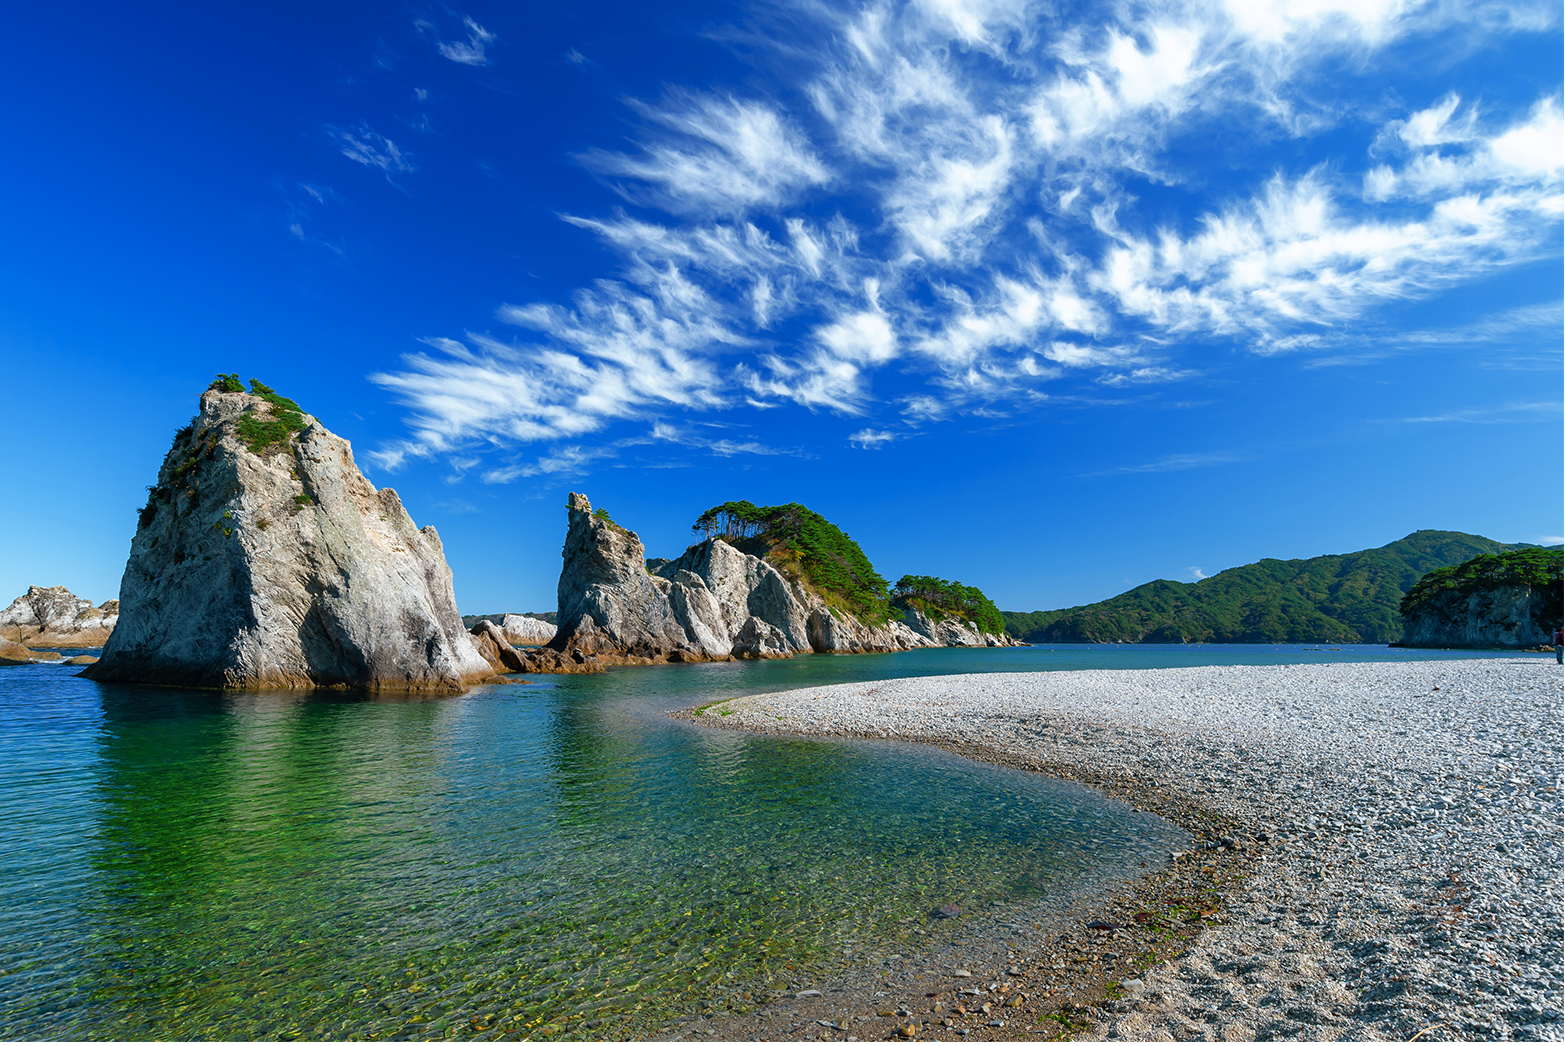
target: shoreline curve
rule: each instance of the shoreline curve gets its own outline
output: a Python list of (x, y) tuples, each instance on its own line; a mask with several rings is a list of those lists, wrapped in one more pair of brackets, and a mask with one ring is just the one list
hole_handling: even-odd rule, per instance
[[(1177, 823), (1198, 838), (1196, 852), (1146, 876), (1124, 897), (1102, 899), (1104, 912), (1141, 908), (1176, 945), (1139, 952), (1147, 971), (1122, 989), (1099, 976), (1098, 991), (1059, 972), (1074, 945), (1050, 933), (1008, 944), (1004, 990), (1027, 997), (1003, 1024), (919, 999), (890, 1020), (865, 1014), (855, 1037), (885, 1038), (899, 1030), (920, 1039), (1349, 1040), (1561, 1039), (1562, 948), (1561, 672), (1542, 657), (1427, 662), (1182, 668), (979, 674), (857, 682), (736, 698), (673, 714), (705, 726), (780, 734), (880, 738), (933, 744), (967, 757), (1078, 781)], [(729, 1019), (702, 1030), (706, 1036), (840, 1039), (850, 1035), (850, 1020), (793, 1020), (783, 1011), (769, 1020)], [(1149, 910), (1195, 888), (1215, 905), (1182, 927)], [(1146, 928), (1130, 925), (1113, 933), (1131, 947), (1147, 950)], [(922, 982), (938, 1004), (960, 989)], [(789, 1005), (805, 1018), (826, 1000)]]

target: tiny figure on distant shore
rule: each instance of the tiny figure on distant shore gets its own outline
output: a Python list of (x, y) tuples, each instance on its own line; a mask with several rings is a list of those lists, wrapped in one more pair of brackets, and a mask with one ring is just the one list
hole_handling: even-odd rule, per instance
[(1555, 647), (1557, 663), (1565, 664), (1565, 630), (1560, 629), (1556, 629), (1553, 634), (1553, 643)]

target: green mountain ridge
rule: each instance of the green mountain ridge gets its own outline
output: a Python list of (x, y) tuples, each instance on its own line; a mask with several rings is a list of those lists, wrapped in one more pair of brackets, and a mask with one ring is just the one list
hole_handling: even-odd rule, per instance
[(1291, 560), (1265, 559), (1191, 583), (1157, 580), (1098, 603), (1052, 611), (1002, 612), (1009, 633), (1029, 643), (1167, 643), (1190, 642), (1235, 643), (1394, 643), (1403, 636), (1399, 606), (1405, 594), (1429, 571), (1458, 565), (1479, 555), (1542, 547), (1526, 543), (1504, 544), (1484, 537), (1457, 532), (1422, 530), (1378, 548), (1343, 554)]

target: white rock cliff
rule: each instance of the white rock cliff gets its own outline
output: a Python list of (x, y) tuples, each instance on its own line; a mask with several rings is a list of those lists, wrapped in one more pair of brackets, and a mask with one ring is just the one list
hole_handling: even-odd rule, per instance
[(349, 444), (305, 414), (302, 429), (255, 453), (237, 431), (245, 414), (263, 422), (280, 410), (262, 397), (211, 390), (202, 395), (200, 415), (177, 435), (142, 514), (121, 586), (119, 620), (98, 663), (83, 673), (93, 679), (225, 688), (343, 687), (382, 691), (456, 692), (493, 673), (462, 627), (442, 546), (433, 527), (417, 528), (392, 489), (375, 489), (356, 467)]
[(559, 586), (559, 630), (553, 641), (529, 663), (533, 671), (589, 671), (601, 665), (787, 657), (804, 652), (883, 652), (933, 646), (1011, 645), (1009, 637), (986, 636), (960, 620), (933, 621), (916, 610), (906, 611), (906, 620), (874, 626), (832, 607), (805, 583), (786, 577), (768, 562), (715, 537), (693, 545), (676, 560), (648, 560), (638, 535), (596, 514), (586, 496), (572, 492), (567, 503), (569, 522)]
[(1552, 590), (1545, 586), (1509, 585), (1484, 588), (1474, 591), (1449, 591), (1438, 594), (1420, 611), (1405, 618), (1401, 646), (1448, 648), (1533, 648), (1552, 645), (1552, 632), (1559, 626), (1561, 598), (1557, 582)]

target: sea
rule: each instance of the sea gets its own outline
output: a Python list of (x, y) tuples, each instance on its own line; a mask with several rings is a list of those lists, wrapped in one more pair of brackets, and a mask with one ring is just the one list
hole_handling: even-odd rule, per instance
[(906, 743), (751, 735), (693, 726), (666, 713), (728, 697), (834, 683), (958, 673), (1423, 660), (1517, 655), (1407, 650), (1376, 646), (1062, 645), (628, 668), (591, 676), (536, 676), (447, 698), (375, 698), (338, 692), (220, 692), (92, 683), (58, 663), (0, 668), (0, 1037), (19, 1039), (633, 1038), (654, 1035), (677, 1017), (735, 1005), (851, 967), (924, 955), (960, 933), (967, 916), (1111, 889), (1187, 840), (1180, 828), (1087, 788)]

